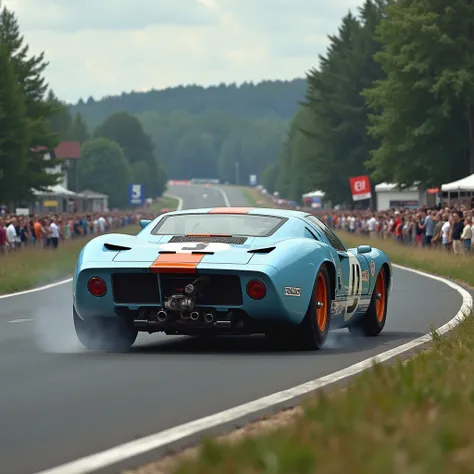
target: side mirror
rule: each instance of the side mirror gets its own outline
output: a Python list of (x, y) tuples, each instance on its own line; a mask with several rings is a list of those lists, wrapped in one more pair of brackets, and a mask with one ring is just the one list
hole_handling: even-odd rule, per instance
[(143, 219), (141, 220), (140, 221), (140, 225), (141, 229), (143, 229), (149, 225), (152, 221), (151, 220)]
[(349, 258), (349, 254), (347, 252), (339, 251), (337, 252), (340, 260), (341, 261), (345, 259)]
[(372, 247), (369, 245), (361, 245), (357, 247), (357, 252), (360, 254), (364, 254), (369, 253), (372, 251)]

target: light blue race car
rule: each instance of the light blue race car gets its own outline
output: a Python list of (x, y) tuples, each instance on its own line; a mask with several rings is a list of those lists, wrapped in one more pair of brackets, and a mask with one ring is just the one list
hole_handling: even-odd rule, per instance
[(225, 207), (221, 208), (184, 210), (164, 214), (151, 221), (141, 221), (142, 230), (135, 236), (124, 234), (107, 234), (96, 237), (85, 245), (79, 255), (73, 282), (73, 318), (78, 340), (88, 349), (120, 351), (129, 349), (134, 343), (139, 331), (151, 333), (161, 331), (169, 335), (265, 334), (272, 342), (306, 350), (322, 349), (330, 329), (348, 328), (352, 332), (368, 336), (377, 336), (385, 326), (388, 300), (393, 283), (391, 262), (385, 253), (368, 245), (348, 250), (335, 234), (319, 219), (305, 212), (275, 209)]

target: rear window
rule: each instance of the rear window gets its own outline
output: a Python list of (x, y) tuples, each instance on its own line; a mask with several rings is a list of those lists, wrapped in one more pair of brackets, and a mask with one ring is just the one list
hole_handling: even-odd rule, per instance
[(255, 215), (219, 214), (182, 214), (168, 216), (162, 219), (155, 227), (152, 231), (152, 235), (177, 235), (200, 234), (223, 234), (236, 236), (261, 237), (270, 236), (287, 220), (279, 217)]

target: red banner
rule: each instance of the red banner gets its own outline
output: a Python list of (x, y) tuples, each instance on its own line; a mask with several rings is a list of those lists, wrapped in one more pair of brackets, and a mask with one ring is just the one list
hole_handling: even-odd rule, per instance
[(364, 176), (352, 177), (350, 179), (350, 183), (352, 195), (354, 201), (369, 199), (372, 197), (371, 192), (369, 176), (365, 174)]

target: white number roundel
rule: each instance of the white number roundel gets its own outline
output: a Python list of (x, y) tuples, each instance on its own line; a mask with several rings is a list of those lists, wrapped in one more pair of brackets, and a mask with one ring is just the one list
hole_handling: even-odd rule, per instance
[(160, 248), (161, 251), (167, 251), (179, 253), (206, 252), (210, 252), (215, 253), (231, 249), (231, 245), (222, 243), (214, 243), (192, 242), (184, 242), (182, 243), (169, 243), (161, 245)]

